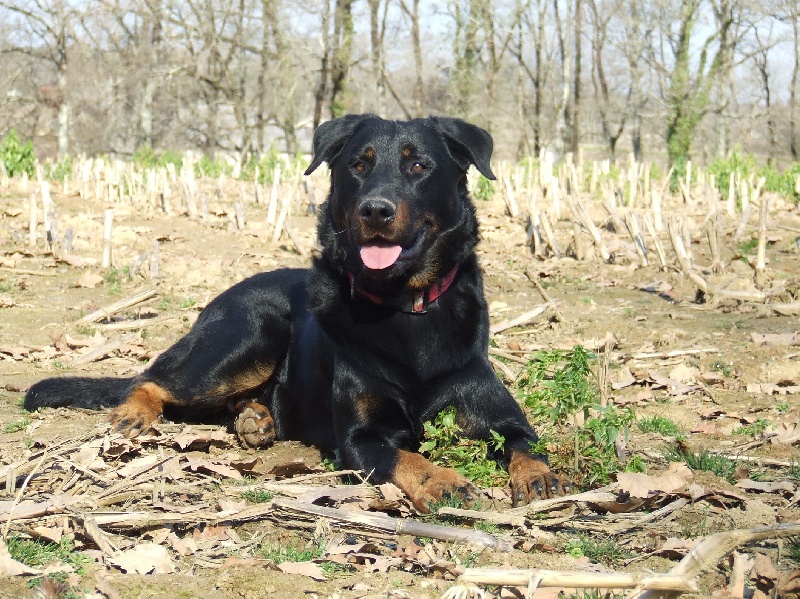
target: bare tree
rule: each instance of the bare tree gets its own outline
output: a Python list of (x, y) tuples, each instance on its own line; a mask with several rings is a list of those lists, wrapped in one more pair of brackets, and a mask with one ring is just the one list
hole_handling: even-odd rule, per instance
[(68, 90), (68, 73), (70, 44), (76, 38), (70, 24), (76, 19), (75, 9), (69, 2), (62, 0), (47, 1), (43, 0), (21, 0), (14, 2), (2, 0), (0, 6), (8, 11), (9, 18), (14, 21), (16, 30), (21, 34), (16, 45), (10, 48), (10, 51), (26, 55), (49, 64), (54, 68), (56, 81), (55, 85), (43, 86), (41, 91), (44, 102), (54, 106), (57, 111), (57, 144), (59, 157), (65, 157), (69, 151), (69, 142), (70, 100)]

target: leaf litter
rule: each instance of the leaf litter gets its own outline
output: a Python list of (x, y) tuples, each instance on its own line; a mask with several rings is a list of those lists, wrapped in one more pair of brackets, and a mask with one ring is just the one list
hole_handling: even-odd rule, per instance
[[(645, 567), (666, 574), (692, 559), (701, 561), (705, 569), (685, 572), (722, 596), (737, 597), (799, 592), (800, 570), (784, 549), (800, 532), (792, 528), (800, 519), (797, 461), (800, 441), (796, 409), (798, 331), (755, 326), (738, 337), (739, 351), (757, 353), (769, 364), (785, 364), (784, 370), (752, 368), (741, 359), (729, 367), (723, 346), (748, 306), (730, 308), (729, 328), (719, 333), (678, 330), (677, 320), (699, 325), (704, 315), (681, 309), (676, 299), (686, 294), (685, 281), (661, 272), (652, 278), (658, 282), (643, 288), (627, 266), (611, 266), (586, 276), (579, 264), (540, 262), (548, 280), (563, 284), (566, 276), (577, 279), (574, 296), (552, 300), (563, 314), (546, 324), (546, 315), (494, 336), (510, 374), (537, 348), (581, 345), (607, 354), (611, 368), (608, 401), (651, 412), (663, 411), (682, 422), (695, 451), (702, 446), (742, 463), (734, 481), (664, 459), (659, 435), (635, 435), (628, 449), (647, 459), (648, 473), (623, 472), (602, 489), (512, 509), (503, 488), (488, 491), (480, 510), (442, 507), (434, 520), (422, 519), (394, 485), (370, 486), (367, 473), (352, 473), (347, 483), (312, 454), (295, 460), (296, 445), (285, 451), (246, 452), (224, 426), (162, 424), (155, 433), (132, 441), (99, 428), (86, 431), (85, 422), (100, 419), (79, 410), (56, 410), (34, 415), (22, 431), (0, 434), (0, 520), (7, 538), (35, 539), (53, 545), (68, 537), (78, 551), (94, 560), (94, 591), (108, 597), (120, 596), (123, 572), (145, 577), (256, 568), (305, 578), (321, 588), (295, 583), (293, 591), (308, 587), (327, 595), (370, 596), (384, 584), (365, 577), (409, 573), (426, 581), (443, 581), (444, 586), (415, 586), (410, 596), (435, 595), (468, 575), (474, 565), (527, 567), (544, 562), (552, 571), (609, 574)], [(169, 342), (153, 343), (151, 336), (115, 332), (113, 325), (157, 325), (161, 312), (181, 315), (170, 327), (172, 338), (190, 324), (200, 306), (231, 283), (230, 266), (239, 264), (241, 253), (215, 262), (198, 274), (192, 257), (177, 254), (161, 270), (168, 276), (159, 293), (194, 295), (194, 308), (135, 306), (100, 320), (93, 332), (51, 325), (39, 334), (0, 337), (0, 364), (13, 368), (51, 368), (61, 362), (116, 375), (133, 373)], [(514, 242), (494, 235), (485, 240), (487, 284), (495, 319), (510, 319), (530, 311), (531, 303)], [(101, 307), (105, 284), (95, 275), (96, 257), (76, 251), (45, 265), (48, 273), (64, 267), (63, 288), (85, 299), (74, 303), (84, 313)], [(615, 289), (633, 316), (626, 325), (604, 323), (611, 336), (583, 330), (573, 308), (582, 308), (582, 286), (594, 286), (587, 312), (600, 319), (602, 295)], [(204, 255), (210, 242), (203, 224), (190, 223), (200, 234), (171, 230), (174, 222), (166, 218), (161, 224), (122, 230), (133, 252), (142, 237), (154, 237), (178, 251), (200, 238)], [(564, 542), (573, 537), (610, 537), (628, 556), (607, 565), (563, 554)], [(14, 280), (20, 292), (2, 293), (0, 308), (20, 314), (37, 306), (34, 289), (53, 278), (22, 274)], [(76, 567), (62, 561), (46, 567), (28, 566), (10, 557), (5, 542), (0, 548), (0, 569), (8, 575), (35, 576), (58, 570), (75, 575)], [(249, 233), (242, 237), (242, 251), (260, 268), (285, 264), (286, 250), (268, 249)], [(641, 292), (667, 297), (671, 307), (636, 315)], [(3, 256), (3, 266), (22, 269), (42, 256), (16, 251)], [(734, 428), (754, 425), (763, 418), (769, 422), (748, 439), (733, 439)], [(15, 374), (1, 385), (13, 393), (25, 389)], [(506, 222), (491, 207), (482, 218), (490, 224)], [(727, 553), (703, 552), (704, 541), (713, 540)], [(76, 426), (68, 435), (55, 433), (57, 421)], [(217, 242), (221, 257), (230, 247), (227, 237)], [(313, 221), (302, 238), (312, 245)], [(732, 566), (724, 574), (714, 570), (719, 563)], [(712, 539), (722, 530), (732, 534), (728, 539)], [(31, 370), (26, 380), (40, 377), (43, 371)], [(776, 402), (785, 401), (788, 409), (775, 411)], [(24, 219), (13, 210), (10, 219)]]

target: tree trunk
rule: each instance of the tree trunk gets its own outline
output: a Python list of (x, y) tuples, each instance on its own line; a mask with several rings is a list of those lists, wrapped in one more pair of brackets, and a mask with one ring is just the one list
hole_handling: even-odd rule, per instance
[(57, 83), (59, 92), (60, 102), (58, 109), (58, 127), (57, 132), (58, 154), (59, 159), (65, 158), (69, 153), (69, 139), (70, 101), (68, 89), (67, 37), (63, 22), (57, 37), (57, 46), (56, 50), (57, 56), (56, 64), (57, 68)]
[(352, 50), (354, 30), (354, 25), (352, 13), (352, 7), (354, 0), (336, 0), (334, 15), (334, 33), (332, 53), (330, 101), (330, 114), (332, 118), (336, 118), (344, 114), (348, 106), (347, 87), (350, 64), (352, 60)]
[(798, 22), (798, 18), (800, 18), (800, 13), (795, 12), (791, 15), (793, 38), (793, 51), (794, 59), (790, 89), (790, 150), (793, 161), (797, 161), (800, 156), (800, 148), (798, 148), (797, 106), (796, 94), (800, 75), (800, 28)]
[(580, 106), (581, 94), (581, 72), (583, 7), (582, 0), (576, 0), (574, 19), (574, 63), (572, 110), (571, 120), (572, 122), (572, 130), (570, 151), (573, 153), (573, 159), (577, 161), (579, 154), (581, 104)]
[(323, 46), (320, 61), (320, 72), (318, 81), (314, 96), (315, 100), (313, 118), (313, 128), (316, 129), (321, 122), (323, 109), (328, 93), (328, 84), (330, 73), (330, 68), (329, 64), (331, 53), (330, 12), (330, 0), (323, 0), (323, 10), (321, 20), (322, 44)]

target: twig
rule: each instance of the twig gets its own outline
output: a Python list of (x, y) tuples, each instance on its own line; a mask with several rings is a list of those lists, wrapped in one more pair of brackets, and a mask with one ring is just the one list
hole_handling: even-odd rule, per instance
[[(800, 522), (792, 522), (761, 528), (733, 530), (714, 534), (707, 537), (690, 551), (668, 574), (686, 578), (696, 576), (710, 568), (715, 567), (717, 563), (736, 548), (748, 543), (767, 539), (786, 538), (800, 535)], [(664, 595), (648, 592), (637, 594), (637, 599), (654, 599)]]
[(524, 313), (517, 317), (496, 324), (490, 327), (491, 334), (497, 334), (510, 328), (523, 325), (528, 324), (534, 320), (548, 309), (553, 304), (543, 304), (530, 311)]
[(703, 348), (684, 350), (673, 350), (665, 352), (645, 352), (630, 355), (630, 359), (641, 359), (664, 358), (668, 358), (689, 355), (708, 353), (717, 353), (721, 350), (711, 347), (713, 348)]
[(8, 517), (3, 530), (2, 538), (7, 539), (12, 520), (14, 509), (19, 503), (25, 490), (33, 476), (38, 470), (47, 457), (47, 453), (43, 452), (40, 458), (28, 475), (18, 490), (14, 498), (14, 500), (9, 511)]
[(149, 287), (138, 290), (128, 297), (107, 306), (99, 309), (83, 317), (76, 322), (79, 324), (87, 324), (96, 322), (105, 318), (108, 318), (117, 312), (129, 308), (142, 302), (156, 295), (157, 291), (157, 287)]
[(71, 361), (72, 365), (87, 364), (103, 358), (113, 351), (121, 347), (136, 337), (133, 335), (128, 335), (119, 339), (108, 342), (84, 354), (78, 355)]
[(648, 573), (598, 572), (562, 572), (547, 570), (503, 570), (468, 568), (459, 579), (464, 582), (477, 583), (496, 586), (528, 587), (528, 589), (559, 587), (570, 588), (638, 588), (662, 591), (699, 591), (699, 586), (696, 580), (682, 575)]
[(323, 518), (339, 524), (355, 525), (359, 528), (368, 531), (373, 529), (394, 534), (404, 534), (431, 538), (449, 541), (457, 541), (490, 548), (501, 551), (510, 551), (511, 545), (506, 541), (480, 531), (431, 524), (404, 519), (394, 518), (380, 513), (357, 513), (341, 509), (319, 506), (314, 504), (279, 498), (272, 501), (273, 506), (291, 514), (319, 519)]
[(524, 273), (531, 283), (533, 283), (542, 298), (553, 308), (557, 322), (566, 322), (563, 314), (559, 311), (556, 303), (542, 285), (538, 276), (527, 267)]
[(49, 272), (45, 271), (40, 271), (27, 269), (23, 269), (7, 267), (0, 267), (0, 271), (13, 273), (16, 274), (21, 274), (39, 276), (51, 277), (58, 276), (58, 273)]

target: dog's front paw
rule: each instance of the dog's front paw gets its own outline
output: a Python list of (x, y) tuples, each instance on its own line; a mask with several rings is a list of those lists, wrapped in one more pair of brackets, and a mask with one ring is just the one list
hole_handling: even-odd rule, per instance
[(534, 500), (555, 497), (569, 494), (572, 489), (572, 482), (567, 478), (552, 472), (545, 462), (526, 453), (518, 451), (513, 454), (509, 464), (509, 470), (512, 501), (513, 506), (524, 505)]
[(135, 388), (124, 402), (109, 412), (108, 420), (113, 428), (128, 438), (133, 438), (150, 430), (154, 424), (162, 419), (164, 405), (174, 401), (171, 393), (164, 388), (153, 382), (145, 382)]
[(405, 492), (416, 509), (422, 513), (430, 513), (430, 504), (452, 501), (461, 503), (467, 507), (473, 504), (479, 497), (479, 491), (468, 479), (460, 474), (454, 469), (437, 466), (431, 463), (421, 455), (400, 450), (392, 481)]
[(234, 429), (237, 437), (244, 447), (253, 448), (262, 448), (271, 445), (275, 439), (275, 428), (273, 419), (268, 408), (262, 404), (252, 401), (239, 408), (241, 410), (234, 421)]
[(155, 423), (161, 420), (162, 415), (160, 410), (145, 403), (127, 401), (111, 411), (108, 416), (108, 420), (114, 430), (129, 438), (134, 438), (150, 430)]

